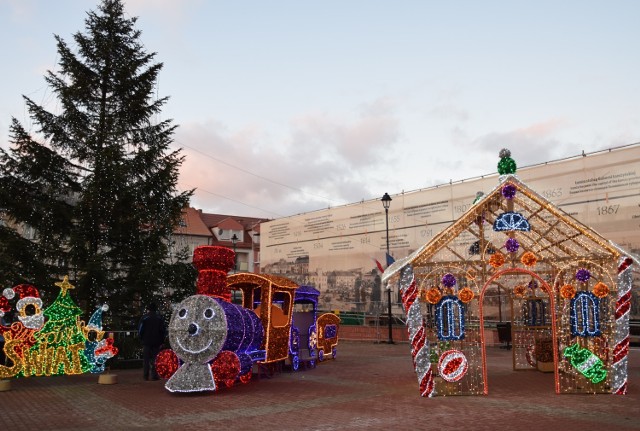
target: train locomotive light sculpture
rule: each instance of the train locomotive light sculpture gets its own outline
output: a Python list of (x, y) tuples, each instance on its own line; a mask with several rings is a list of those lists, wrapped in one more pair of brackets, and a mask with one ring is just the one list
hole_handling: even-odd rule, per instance
[[(216, 391), (216, 380), (227, 385), (238, 377), (243, 376), (250, 372), (254, 360), (265, 356), (258, 349), (262, 341), (262, 324), (253, 313), (218, 298), (214, 298), (204, 295), (194, 295), (181, 302), (173, 315), (169, 327), (169, 335), (171, 346), (178, 357), (183, 363), (166, 383), (165, 388), (172, 392)], [(210, 365), (209, 362), (218, 357), (219, 361)], [(214, 368), (217, 372), (214, 378)]]
[[(292, 333), (298, 333), (297, 328), (293, 330), (294, 299), (298, 285), (287, 278), (264, 274), (240, 273), (226, 276), (234, 264), (234, 252), (226, 247), (210, 246), (199, 246), (194, 252), (194, 265), (199, 271), (196, 294), (185, 299), (174, 310), (169, 326), (169, 338), (172, 349), (163, 350), (158, 356), (156, 363), (158, 374), (167, 380), (165, 388), (172, 392), (188, 392), (215, 391), (223, 387), (231, 387), (238, 381), (245, 383), (251, 380), (253, 365), (269, 366), (281, 363), (292, 356)], [(313, 322), (305, 327), (315, 345), (318, 322), (315, 317), (318, 291), (313, 309)], [(241, 304), (231, 303), (232, 292), (241, 293)], [(334, 331), (337, 344), (337, 326)], [(295, 351), (300, 349), (296, 344)]]

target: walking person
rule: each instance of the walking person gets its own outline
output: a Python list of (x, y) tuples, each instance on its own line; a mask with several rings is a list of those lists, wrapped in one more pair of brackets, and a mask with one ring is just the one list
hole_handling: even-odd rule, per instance
[(159, 379), (155, 364), (155, 360), (160, 348), (164, 341), (166, 334), (165, 324), (163, 318), (157, 311), (157, 305), (152, 302), (146, 308), (146, 313), (141, 319), (139, 327), (139, 337), (143, 345), (143, 376), (145, 380), (149, 380), (151, 369), (151, 377), (153, 381)]

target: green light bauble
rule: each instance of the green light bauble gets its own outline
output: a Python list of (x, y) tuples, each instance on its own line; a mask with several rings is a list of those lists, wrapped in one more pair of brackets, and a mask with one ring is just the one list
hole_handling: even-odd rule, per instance
[(498, 172), (500, 175), (515, 174), (516, 170), (516, 163), (512, 158), (508, 157), (503, 157), (499, 162), (497, 168), (498, 168)]

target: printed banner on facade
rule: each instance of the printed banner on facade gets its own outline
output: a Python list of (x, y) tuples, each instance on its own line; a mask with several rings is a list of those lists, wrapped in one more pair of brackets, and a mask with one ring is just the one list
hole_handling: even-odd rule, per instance
[[(261, 225), (261, 272), (284, 275), (301, 284), (310, 284), (320, 290), (320, 307), (331, 310), (377, 312), (386, 302), (376, 261), (386, 268), (387, 235), (385, 210), (378, 199), (274, 220)], [(640, 144), (627, 147), (519, 169), (517, 175), (530, 187), (567, 213), (631, 253), (640, 254)], [(392, 200), (388, 214), (388, 229), (389, 251), (393, 259), (403, 258), (428, 242), (438, 233), (455, 221), (470, 208), (478, 192), (488, 192), (498, 184), (498, 174), (391, 196)], [(640, 298), (633, 298), (632, 318), (640, 318)]]

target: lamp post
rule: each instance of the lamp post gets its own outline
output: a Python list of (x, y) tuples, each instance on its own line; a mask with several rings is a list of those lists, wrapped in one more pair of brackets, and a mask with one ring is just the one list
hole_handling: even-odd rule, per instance
[[(381, 199), (383, 206), (385, 210), (386, 228), (386, 249), (385, 264), (388, 260), (389, 252), (389, 222), (388, 213), (389, 209), (392, 199), (386, 192)], [(388, 329), (389, 333), (388, 344), (394, 344), (392, 336), (392, 316), (391, 293), (391, 287), (387, 284), (386, 288), (387, 292), (388, 308)]]
[(237, 262), (236, 245), (238, 238), (235, 233), (234, 233), (231, 239), (233, 245), (234, 257), (234, 273), (238, 272), (237, 271)]

